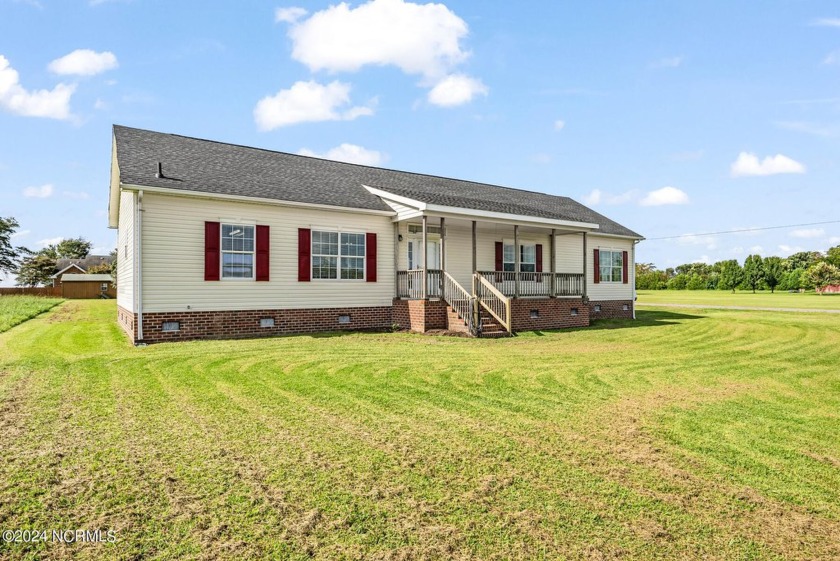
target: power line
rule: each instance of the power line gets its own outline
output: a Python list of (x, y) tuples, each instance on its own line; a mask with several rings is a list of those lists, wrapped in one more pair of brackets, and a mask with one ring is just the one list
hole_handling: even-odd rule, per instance
[(674, 239), (689, 237), (697, 237), (718, 235), (725, 234), (751, 232), (797, 227), (823, 225), (840, 223), (840, 220), (834, 220), (830, 221), (796, 224), (779, 226), (763, 227), (749, 228), (725, 231), (711, 232), (706, 233), (690, 234), (652, 238), (646, 238), (646, 241), (650, 241)]

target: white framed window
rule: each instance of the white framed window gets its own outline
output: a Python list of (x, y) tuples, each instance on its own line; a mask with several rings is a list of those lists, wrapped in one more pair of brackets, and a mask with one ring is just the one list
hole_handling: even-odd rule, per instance
[(106, 292), (108, 289), (108, 284), (110, 283), (104, 282), (106, 283), (101, 283), (100, 287), (100, 291), (102, 292)]
[(222, 223), (221, 228), (221, 279), (254, 279), (255, 227), (251, 225)]
[[(532, 243), (520, 244), (520, 272), (536, 272), (536, 244)], [(515, 255), (514, 244), (505, 242), (503, 248), (503, 270), (512, 272), (515, 271)]]
[(365, 258), (366, 250), (364, 233), (355, 233), (320, 231), (312, 230), (312, 279), (365, 280)]
[(600, 282), (605, 283), (621, 283), (623, 280), (623, 252), (617, 250), (599, 249), (599, 260)]

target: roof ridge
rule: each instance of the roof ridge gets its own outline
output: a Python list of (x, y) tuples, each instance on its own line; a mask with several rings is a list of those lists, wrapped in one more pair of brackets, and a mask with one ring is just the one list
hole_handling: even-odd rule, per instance
[(565, 195), (556, 195), (548, 193), (473, 180), (426, 173), (402, 170), (398, 169), (347, 162), (315, 156), (311, 156), (241, 144), (196, 137), (174, 133), (168, 133), (114, 124), (113, 129), (120, 128), (175, 137), (202, 142), (242, 148), (275, 154), (280, 154), (293, 157), (326, 162), (333, 164), (350, 166), (373, 170), (415, 175), (416, 176), (468, 183), (519, 192), (569, 199), (572, 199)]

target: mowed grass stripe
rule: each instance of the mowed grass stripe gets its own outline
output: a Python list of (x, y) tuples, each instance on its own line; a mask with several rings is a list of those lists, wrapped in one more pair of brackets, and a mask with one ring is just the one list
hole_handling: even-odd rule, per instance
[[(36, 434), (66, 432), (89, 439), (89, 445), (66, 447), (72, 462), (29, 481), (21, 473), (44, 462), (23, 451), (6, 467), (13, 480), (3, 496), (32, 496), (34, 487), (66, 478), (68, 464), (86, 479), (91, 473), (110, 480), (64, 496), (65, 521), (104, 513), (100, 520), (121, 527), (125, 540), (110, 550), (91, 548), (62, 551), (61, 555), (168, 558), (187, 557), (366, 558), (531, 558), (586, 557), (829, 558), (837, 555), (836, 494), (838, 445), (832, 409), (840, 402), (840, 385), (832, 366), (837, 360), (837, 325), (817, 319), (765, 313), (643, 311), (638, 322), (600, 321), (594, 329), (525, 335), (507, 341), (478, 341), (393, 334), (376, 334), (128, 347), (105, 303), (91, 302), (77, 309), (74, 328), (37, 319), (0, 336), (0, 371), (41, 381), (24, 391), (31, 397), (68, 384), (74, 387), (45, 399), (68, 417), (43, 423)], [(24, 524), (32, 515), (16, 501), (1, 502), (0, 517)], [(41, 399), (26, 399), (26, 407), (40, 418)], [(138, 517), (145, 511), (163, 521), (156, 525)], [(32, 557), (43, 550), (16, 550)]]

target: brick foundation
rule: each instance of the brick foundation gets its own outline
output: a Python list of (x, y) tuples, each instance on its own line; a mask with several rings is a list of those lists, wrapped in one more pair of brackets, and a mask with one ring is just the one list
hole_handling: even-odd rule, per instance
[[(520, 298), (511, 300), (512, 327), (514, 332), (519, 331), (545, 330), (575, 327), (585, 327), (589, 325), (589, 309), (582, 299), (562, 298)], [(536, 317), (531, 317), (532, 312), (536, 312)], [(578, 312), (573, 316), (573, 310)]]
[(132, 342), (136, 341), (135, 316), (133, 312), (130, 312), (124, 308), (118, 306), (118, 323), (128, 336)]
[(403, 328), (418, 332), (423, 332), (434, 329), (447, 329), (447, 304), (441, 300), (411, 300), (393, 299), (393, 322)]
[[(390, 328), (392, 324), (392, 306), (375, 307), (265, 310), (209, 311), (143, 313), (143, 340), (137, 341), (135, 315), (119, 309), (118, 321), (135, 342), (150, 343), (196, 339), (246, 338), (277, 335), (323, 332), (341, 330), (365, 330)], [(170, 332), (162, 330), (163, 322), (179, 322), (179, 330)], [(260, 327), (260, 319), (273, 318), (274, 327)], [(349, 323), (339, 323), (339, 316), (349, 315)]]
[[(589, 311), (591, 320), (604, 319), (632, 319), (633, 315), (634, 302), (631, 300), (612, 300), (608, 301), (589, 301)], [(596, 306), (600, 306), (600, 311), (596, 311)], [(624, 306), (628, 306), (625, 311)]]

